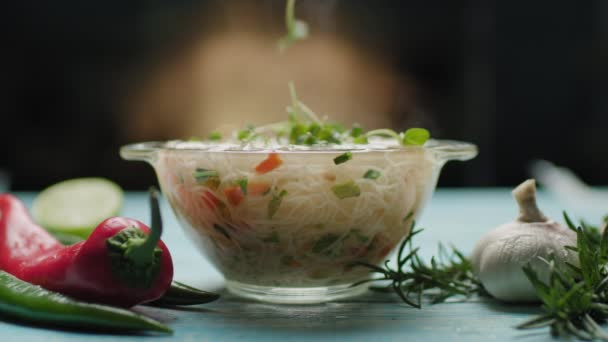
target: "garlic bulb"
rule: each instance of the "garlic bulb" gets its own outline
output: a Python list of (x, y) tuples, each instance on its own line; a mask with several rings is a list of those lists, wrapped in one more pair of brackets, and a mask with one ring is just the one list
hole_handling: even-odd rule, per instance
[(514, 189), (512, 193), (519, 206), (520, 213), (516, 221), (504, 224), (485, 234), (476, 244), (472, 258), (474, 269), (485, 288), (491, 295), (500, 300), (511, 302), (534, 302), (539, 300), (535, 290), (521, 268), (529, 263), (536, 272), (541, 280), (548, 281), (549, 272), (547, 264), (543, 262), (537, 257), (549, 258), (552, 254), (557, 264), (562, 264), (567, 261), (578, 266), (578, 259), (576, 253), (565, 248), (565, 246), (576, 246), (576, 234), (571, 230), (544, 216), (537, 206), (536, 201), (536, 182), (531, 179), (524, 182)]

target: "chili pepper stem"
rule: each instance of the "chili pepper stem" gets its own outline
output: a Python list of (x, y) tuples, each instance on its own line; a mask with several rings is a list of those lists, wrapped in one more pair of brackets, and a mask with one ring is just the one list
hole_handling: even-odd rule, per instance
[(130, 259), (136, 264), (145, 264), (150, 262), (153, 258), (155, 249), (162, 234), (163, 229), (158, 197), (159, 195), (158, 191), (154, 186), (149, 189), (150, 198), (151, 216), (151, 222), (150, 233), (146, 238), (140, 239), (131, 239), (124, 256)]

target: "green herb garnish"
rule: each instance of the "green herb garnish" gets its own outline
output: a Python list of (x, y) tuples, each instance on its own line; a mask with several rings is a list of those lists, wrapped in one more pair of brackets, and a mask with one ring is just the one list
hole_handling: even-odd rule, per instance
[(363, 177), (366, 179), (370, 179), (375, 180), (379, 178), (381, 174), (380, 172), (376, 170), (370, 169), (365, 173)]
[(366, 267), (370, 269), (372, 273), (377, 273), (383, 277), (368, 279), (351, 285), (356, 286), (367, 282), (384, 281), (390, 281), (390, 286), (383, 288), (372, 288), (380, 291), (391, 290), (398, 294), (402, 301), (417, 308), (421, 308), (421, 301), (423, 294), (429, 296), (433, 303), (443, 302), (455, 296), (469, 297), (475, 294), (485, 295), (486, 293), (478, 279), (474, 276), (472, 264), (461, 252), (453, 247), (450, 254), (441, 244), (438, 258), (432, 258), (429, 265), (422, 261), (418, 254), (419, 248), (413, 248), (412, 238), (423, 230), (415, 230), (415, 223), (412, 223), (411, 232), (399, 247), (397, 257), (397, 268), (393, 269), (388, 265), (389, 259), (384, 263), (384, 267), (378, 266), (364, 262), (358, 262), (354, 265)]
[(410, 128), (403, 133), (403, 137), (402, 142), (403, 145), (423, 145), (430, 137), (429, 131), (423, 128)]
[(301, 20), (295, 18), (295, 0), (287, 0), (285, 16), (286, 33), (284, 37), (279, 40), (278, 46), (280, 51), (283, 51), (299, 40), (303, 40), (307, 38), (309, 30), (307, 23)]
[(278, 193), (279, 194), (273, 193), (273, 198), (269, 201), (268, 206), (268, 217), (269, 219), (273, 217), (275, 215), (279, 208), (281, 203), (284, 196), (288, 194), (286, 190), (283, 190)]
[(585, 340), (591, 340), (598, 339), (608, 341), (608, 336), (598, 324), (607, 322), (608, 316), (608, 237), (600, 234), (598, 229), (583, 222), (578, 226), (574, 225), (571, 219), (564, 212), (564, 217), (568, 226), (577, 233), (577, 246), (565, 247), (578, 253), (579, 266), (569, 264), (560, 267), (552, 260), (541, 259), (549, 267), (549, 279), (548, 283), (541, 281), (538, 275), (529, 265), (524, 268), (524, 272), (533, 285), (543, 303), (542, 307), (545, 313), (521, 324), (516, 328), (523, 329), (531, 329), (549, 327), (552, 335), (558, 337), (574, 337)]
[(350, 152), (346, 152), (334, 158), (334, 164), (337, 165), (344, 163), (352, 159), (352, 153)]
[(338, 198), (343, 199), (351, 197), (358, 197), (361, 192), (359, 187), (353, 180), (332, 186), (331, 190)]

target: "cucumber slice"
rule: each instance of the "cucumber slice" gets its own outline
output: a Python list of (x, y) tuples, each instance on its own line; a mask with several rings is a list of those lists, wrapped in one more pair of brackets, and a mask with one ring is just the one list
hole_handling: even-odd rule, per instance
[(123, 201), (123, 191), (118, 185), (111, 181), (101, 178), (78, 178), (60, 182), (45, 189), (35, 198), (32, 209), (32, 214), (34, 218), (40, 225), (53, 232), (79, 236), (86, 238), (97, 225), (107, 218), (118, 215), (121, 209)]

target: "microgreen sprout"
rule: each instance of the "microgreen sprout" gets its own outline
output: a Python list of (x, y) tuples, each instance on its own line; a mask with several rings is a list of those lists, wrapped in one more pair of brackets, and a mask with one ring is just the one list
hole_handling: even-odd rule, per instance
[(284, 51), (297, 41), (307, 39), (309, 32), (309, 28), (307, 23), (295, 17), (295, 0), (287, 0), (285, 15), (286, 35), (279, 40), (278, 45), (279, 51)]

